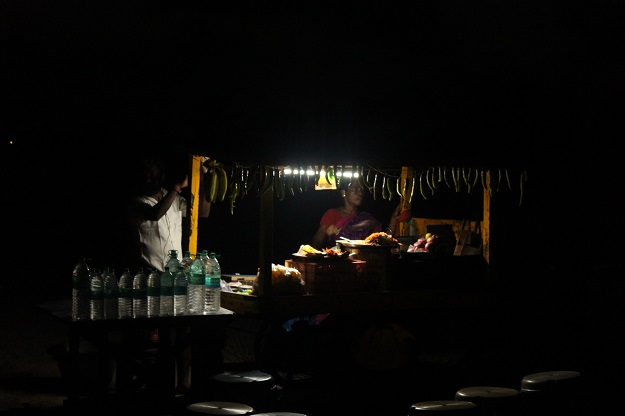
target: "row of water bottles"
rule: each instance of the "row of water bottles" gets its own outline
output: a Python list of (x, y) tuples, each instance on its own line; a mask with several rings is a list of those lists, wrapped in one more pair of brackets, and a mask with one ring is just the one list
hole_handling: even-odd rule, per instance
[(178, 261), (178, 250), (170, 250), (168, 262), (163, 273), (153, 269), (146, 275), (144, 268), (138, 268), (134, 276), (127, 267), (118, 279), (113, 268), (106, 268), (102, 270), (90, 270), (84, 257), (74, 267), (72, 285), (72, 320), (91, 320), (210, 314), (216, 313), (220, 309), (221, 277), (221, 269), (215, 253), (209, 254), (206, 250), (192, 258), (189, 251), (185, 252), (182, 261)]

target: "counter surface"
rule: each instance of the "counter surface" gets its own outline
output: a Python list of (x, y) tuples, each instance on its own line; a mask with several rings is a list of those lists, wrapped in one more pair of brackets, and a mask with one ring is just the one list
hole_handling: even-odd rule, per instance
[[(406, 255), (390, 259), (383, 269), (370, 267), (356, 273), (346, 272), (345, 268), (334, 268), (330, 274), (328, 267), (337, 263), (317, 265), (313, 262), (300, 263), (287, 260), (288, 264), (309, 265), (311, 270), (306, 269), (302, 276), (306, 282), (305, 295), (284, 294), (272, 290), (271, 296), (257, 296), (245, 294), (222, 292), (222, 306), (240, 314), (259, 314), (267, 317), (286, 318), (299, 315), (333, 312), (344, 313), (353, 313), (414, 310), (423, 309), (441, 309), (461, 307), (478, 307), (489, 304), (491, 300), (487, 275), (488, 268), (483, 256), (467, 256)], [(335, 292), (329, 290), (319, 291), (320, 287), (324, 289), (337, 288)], [(314, 280), (309, 279), (314, 272)], [(320, 285), (322, 277), (324, 285)]]

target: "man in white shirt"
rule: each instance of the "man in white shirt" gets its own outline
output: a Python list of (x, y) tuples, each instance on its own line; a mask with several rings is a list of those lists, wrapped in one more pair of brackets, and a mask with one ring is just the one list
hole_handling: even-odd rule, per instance
[(182, 190), (188, 186), (188, 175), (172, 180), (172, 184), (166, 188), (164, 184), (164, 177), (157, 161), (148, 159), (145, 163), (144, 176), (144, 182), (139, 195), (133, 199), (130, 209), (130, 217), (133, 227), (133, 253), (139, 264), (146, 268), (158, 270), (162, 273), (168, 260), (169, 250), (178, 250), (178, 253), (182, 253), (182, 219), (187, 215), (187, 200), (179, 194)]

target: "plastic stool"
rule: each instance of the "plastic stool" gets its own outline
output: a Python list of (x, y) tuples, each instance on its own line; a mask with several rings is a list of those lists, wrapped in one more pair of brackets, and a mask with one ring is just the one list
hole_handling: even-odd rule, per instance
[(477, 405), (469, 401), (449, 400), (439, 400), (437, 401), (425, 401), (416, 403), (411, 406), (408, 412), (408, 416), (414, 416), (429, 412), (445, 412), (450, 415), (478, 415), (479, 413)]
[(209, 388), (210, 400), (222, 400), (248, 403), (260, 412), (272, 407), (273, 404), (271, 400), (273, 396), (275, 384), (275, 379), (271, 374), (256, 370), (250, 371), (226, 371), (215, 375), (211, 377)]
[(250, 383), (273, 383), (273, 377), (271, 374), (256, 370), (250, 371), (227, 371), (214, 375), (212, 379), (219, 382), (230, 383), (241, 383), (245, 384)]
[(306, 416), (308, 415), (300, 413), (284, 412), (266, 412), (264, 413), (255, 413), (254, 416)]
[(491, 416), (521, 415), (520, 400), (520, 392), (515, 389), (505, 387), (487, 386), (473, 386), (462, 388), (455, 393), (455, 400), (468, 401), (476, 404), (481, 415)]
[(549, 371), (530, 374), (523, 377), (521, 383), (521, 395), (525, 407), (527, 411), (537, 415), (552, 415), (556, 416), (560, 415), (565, 416), (582, 414), (582, 406), (580, 401), (582, 396), (581, 379), (581, 374), (576, 371)]
[(254, 408), (245, 404), (232, 402), (214, 401), (208, 401), (206, 402), (200, 402), (189, 405), (185, 408), (187, 413), (198, 413), (212, 415), (250, 415), (254, 413)]

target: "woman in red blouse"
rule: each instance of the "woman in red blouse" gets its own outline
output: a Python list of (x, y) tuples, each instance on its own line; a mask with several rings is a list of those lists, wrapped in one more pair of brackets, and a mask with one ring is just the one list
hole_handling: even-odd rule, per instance
[[(373, 233), (382, 231), (382, 225), (373, 215), (365, 211), (360, 210), (364, 194), (364, 189), (356, 182), (351, 182), (346, 190), (340, 190), (343, 203), (340, 207), (328, 209), (321, 218), (320, 224), (313, 238), (312, 246), (318, 249), (323, 249), (328, 247), (332, 247), (336, 244), (336, 240), (342, 237), (352, 240), (363, 240), (368, 236)], [(386, 232), (392, 234), (390, 230), (394, 230), (397, 224), (397, 220), (401, 211), (401, 203), (394, 211), (391, 217), (388, 228)]]

